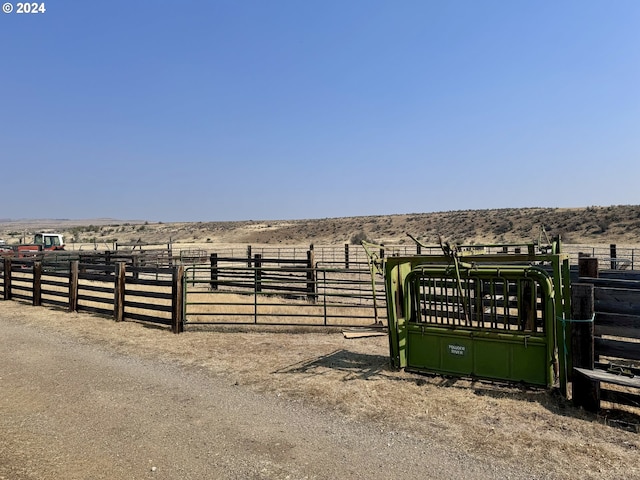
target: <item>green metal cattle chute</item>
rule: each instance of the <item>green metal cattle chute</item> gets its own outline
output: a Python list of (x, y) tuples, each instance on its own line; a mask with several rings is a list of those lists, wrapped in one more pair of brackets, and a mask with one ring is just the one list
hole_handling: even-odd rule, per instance
[(488, 254), (471, 251), (445, 249), (443, 255), (391, 256), (385, 260), (385, 272), (391, 364), (395, 367), (419, 372), (466, 376), (550, 387), (557, 385), (566, 393), (568, 344), (562, 324), (570, 313), (569, 258), (566, 254), (538, 252), (535, 245), (527, 245), (524, 253)]

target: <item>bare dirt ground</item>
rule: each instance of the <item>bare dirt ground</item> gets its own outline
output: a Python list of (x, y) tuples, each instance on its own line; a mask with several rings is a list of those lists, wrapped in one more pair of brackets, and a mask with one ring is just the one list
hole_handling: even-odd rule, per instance
[(3, 337), (0, 349), (0, 479), (91, 478), (388, 478), (424, 476), (434, 478), (586, 478), (625, 479), (640, 478), (640, 434), (607, 424), (606, 420), (575, 409), (566, 400), (551, 392), (456, 379), (415, 375), (389, 369), (387, 337), (346, 339), (337, 331), (227, 329), (191, 330), (179, 335), (133, 322), (116, 323), (108, 319), (29, 306), (15, 302), (0, 302)]

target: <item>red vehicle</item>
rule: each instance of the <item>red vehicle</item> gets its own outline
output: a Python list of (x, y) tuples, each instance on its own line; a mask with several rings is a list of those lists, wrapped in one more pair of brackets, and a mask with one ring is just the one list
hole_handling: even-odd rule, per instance
[(33, 244), (9, 245), (0, 245), (0, 253), (6, 256), (28, 257), (34, 255), (38, 252), (47, 251), (53, 251), (64, 250), (64, 240), (62, 234), (50, 233), (35, 233)]
[(42, 245), (42, 250), (64, 250), (64, 242), (63, 235), (54, 233), (36, 233), (34, 237), (34, 245)]

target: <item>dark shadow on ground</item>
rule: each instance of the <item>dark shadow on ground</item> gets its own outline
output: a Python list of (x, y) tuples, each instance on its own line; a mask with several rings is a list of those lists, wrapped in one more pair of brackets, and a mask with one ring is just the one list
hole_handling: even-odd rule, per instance
[(342, 349), (314, 359), (296, 363), (275, 371), (276, 374), (301, 373), (313, 375), (323, 375), (328, 369), (333, 370), (337, 370), (345, 373), (344, 380), (365, 379), (379, 379), (404, 380), (397, 376), (397, 372), (389, 366), (389, 356), (357, 353)]

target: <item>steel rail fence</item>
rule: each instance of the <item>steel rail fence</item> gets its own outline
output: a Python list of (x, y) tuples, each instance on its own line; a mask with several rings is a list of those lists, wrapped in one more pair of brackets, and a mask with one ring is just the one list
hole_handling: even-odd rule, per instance
[(328, 264), (317, 264), (311, 268), (302, 267), (294, 268), (266, 265), (254, 266), (238, 265), (217, 267), (215, 280), (212, 284), (210, 266), (193, 266), (185, 268), (185, 282), (184, 319), (185, 325), (239, 324), (340, 327), (381, 326), (386, 323), (386, 313), (384, 287), (382, 282), (373, 290), (368, 264), (360, 264), (355, 268), (335, 268)]

